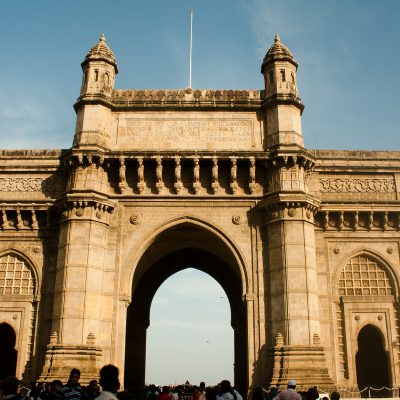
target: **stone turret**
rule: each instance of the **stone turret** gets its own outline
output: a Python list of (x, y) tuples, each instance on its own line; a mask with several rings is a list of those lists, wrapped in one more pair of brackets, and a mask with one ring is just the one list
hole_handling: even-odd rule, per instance
[(103, 95), (107, 97), (111, 97), (115, 82), (115, 76), (118, 72), (118, 70), (115, 57), (111, 49), (107, 45), (104, 33), (100, 38), (98, 43), (92, 47), (81, 64), (83, 72), (83, 77), (81, 91), (81, 96), (92, 95)]
[(82, 149), (103, 150), (109, 148), (109, 144), (111, 125), (111, 108), (110, 108), (115, 81), (115, 76), (118, 72), (116, 59), (111, 49), (107, 46), (104, 34), (100, 38), (99, 42), (90, 49), (81, 65), (83, 70), (83, 78), (80, 95), (77, 102), (74, 106), (77, 114), (77, 120), (73, 147), (76, 149)]
[(264, 76), (265, 86), (265, 95), (264, 104), (266, 111), (266, 138), (267, 148), (284, 148), (303, 147), (304, 143), (301, 126), (301, 114), (304, 108), (298, 95), (296, 73), (298, 65), (289, 49), (281, 42), (279, 36), (276, 34), (274, 43), (265, 56), (261, 68), (261, 72)]

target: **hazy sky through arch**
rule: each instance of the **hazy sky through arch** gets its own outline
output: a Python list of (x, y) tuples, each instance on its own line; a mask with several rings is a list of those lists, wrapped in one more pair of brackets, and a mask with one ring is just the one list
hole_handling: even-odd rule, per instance
[(233, 330), (230, 323), (231, 313), (229, 302), (223, 288), (210, 276), (194, 268), (188, 268), (173, 275), (163, 283), (156, 293), (151, 306), (150, 317), (150, 325), (147, 332), (146, 367), (146, 383), (162, 384), (171, 384), (188, 382), (198, 385), (201, 381), (205, 381), (207, 385), (214, 385), (224, 378), (233, 381), (234, 348), (233, 335)]

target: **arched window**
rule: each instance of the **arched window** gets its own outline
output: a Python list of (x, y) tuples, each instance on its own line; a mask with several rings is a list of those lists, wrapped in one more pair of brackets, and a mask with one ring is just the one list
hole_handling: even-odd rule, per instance
[(13, 254), (7, 254), (0, 257), (0, 295), (8, 294), (11, 295), (29, 295), (34, 294), (35, 281), (32, 272), (23, 259)]
[(340, 274), (339, 281), (339, 295), (365, 296), (392, 295), (392, 287), (389, 279), (384, 269), (372, 258), (366, 255), (360, 255), (349, 260)]

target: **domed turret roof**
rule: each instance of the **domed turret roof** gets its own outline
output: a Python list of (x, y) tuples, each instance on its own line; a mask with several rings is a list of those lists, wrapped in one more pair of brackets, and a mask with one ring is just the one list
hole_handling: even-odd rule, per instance
[(104, 34), (102, 34), (99, 40), (99, 42), (92, 47), (87, 54), (83, 63), (81, 64), (83, 65), (92, 60), (103, 60), (108, 62), (113, 65), (117, 71), (116, 59), (112, 51), (108, 46), (106, 42), (106, 38)]
[(282, 43), (279, 36), (275, 35), (274, 43), (268, 51), (265, 56), (261, 68), (261, 73), (263, 73), (264, 67), (271, 62), (280, 60), (284, 60), (289, 61), (297, 67), (298, 65), (289, 49)]

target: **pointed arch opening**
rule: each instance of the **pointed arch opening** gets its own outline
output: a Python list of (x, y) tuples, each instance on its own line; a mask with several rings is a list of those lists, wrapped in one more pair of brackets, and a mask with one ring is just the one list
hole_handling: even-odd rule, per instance
[(206, 382), (207, 386), (215, 385), (223, 379), (233, 382), (233, 330), (230, 323), (231, 317), (230, 307), (226, 294), (221, 286), (209, 275), (197, 269), (188, 268), (174, 274), (163, 283), (157, 291), (152, 302), (150, 316), (150, 323), (147, 333), (146, 370), (146, 384), (167, 385), (172, 384), (176, 385), (187, 381), (198, 386), (201, 381)]
[(7, 376), (16, 376), (17, 352), (15, 348), (16, 342), (16, 335), (14, 330), (9, 324), (5, 323), (0, 323), (0, 380)]
[(242, 393), (246, 393), (247, 387), (247, 315), (246, 304), (243, 300), (243, 292), (246, 284), (242, 280), (241, 266), (238, 265), (237, 258), (223, 240), (208, 230), (190, 222), (185, 222), (174, 226), (159, 234), (142, 256), (136, 267), (132, 281), (132, 301), (128, 309), (127, 318), (125, 358), (125, 387), (133, 389), (138, 397), (142, 396), (145, 382), (146, 340), (146, 334), (150, 319), (150, 307), (155, 294), (164, 281), (174, 274), (187, 268), (197, 269), (209, 275), (219, 283), (225, 292), (230, 305), (231, 315), (231, 323), (234, 333), (234, 384)]
[(363, 397), (390, 397), (391, 392), (386, 389), (390, 387), (389, 363), (387, 353), (385, 349), (382, 332), (375, 326), (368, 324), (361, 329), (357, 337), (358, 349), (356, 356), (357, 383)]

